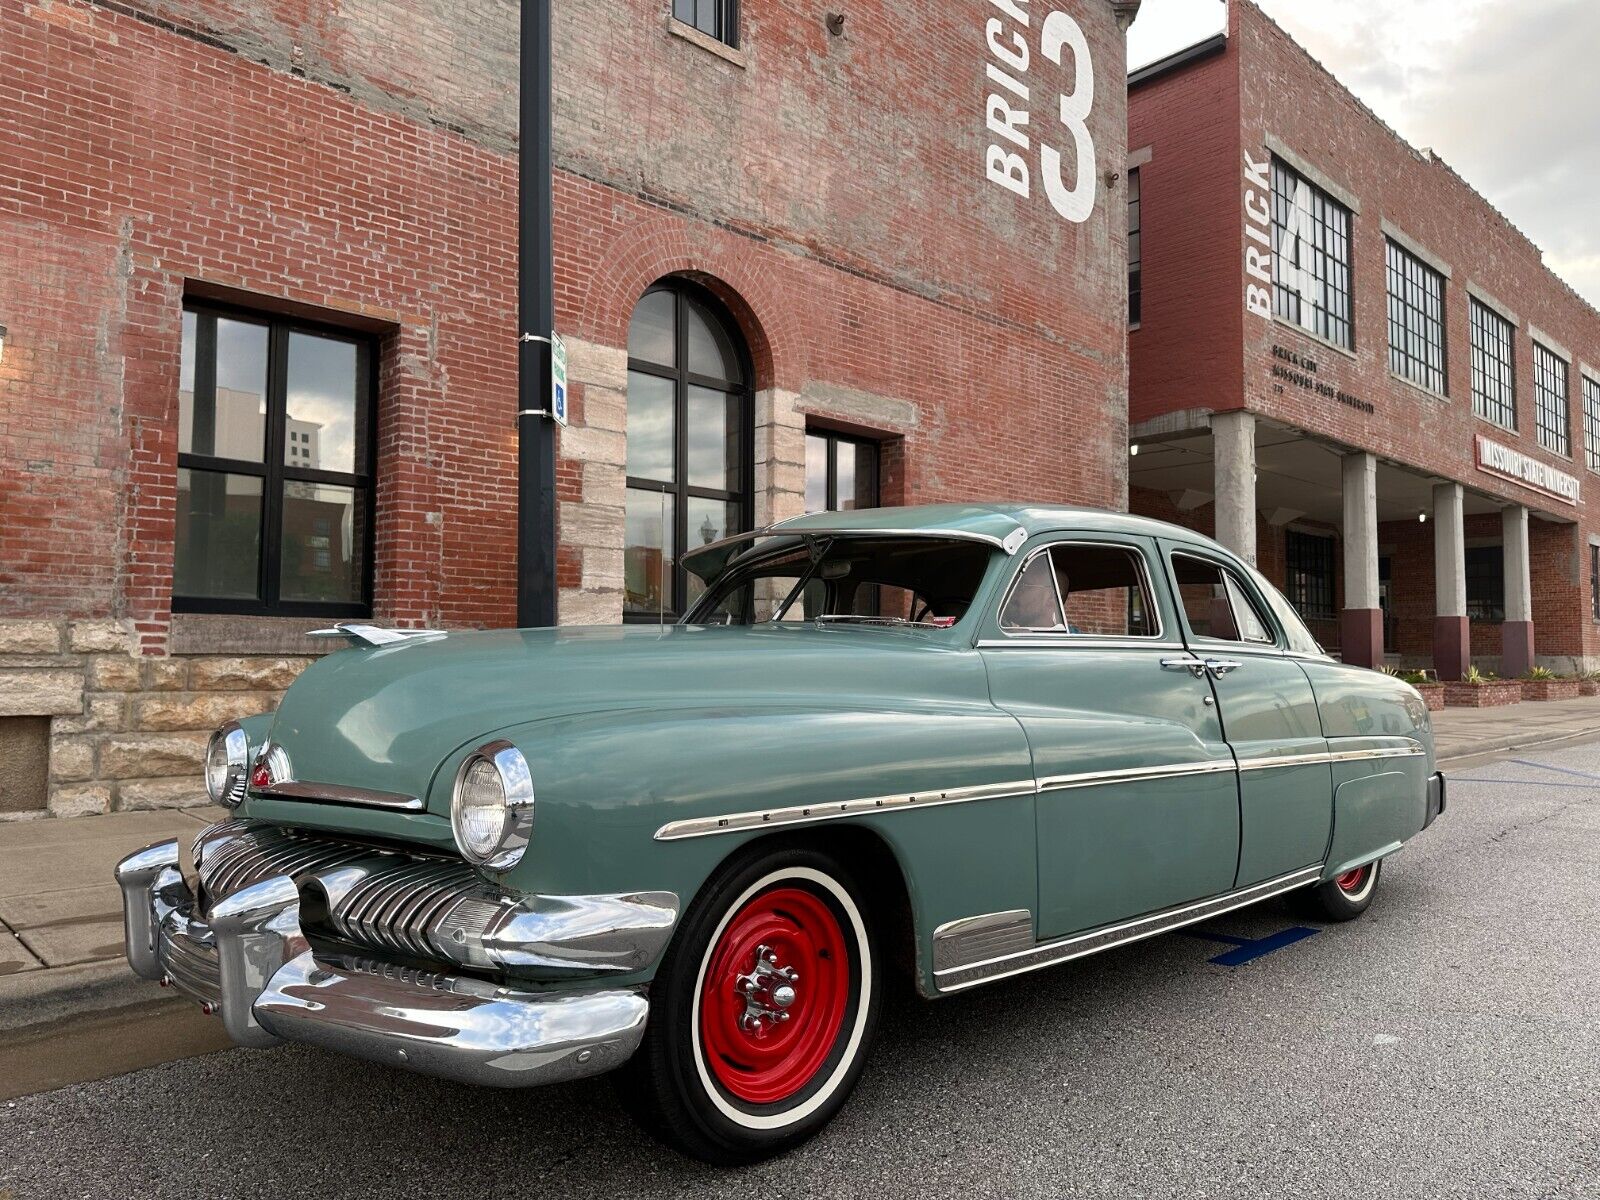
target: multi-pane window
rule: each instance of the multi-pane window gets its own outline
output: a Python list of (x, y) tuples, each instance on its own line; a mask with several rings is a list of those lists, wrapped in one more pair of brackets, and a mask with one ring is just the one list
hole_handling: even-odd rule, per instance
[(1549, 349), (1535, 342), (1533, 346), (1535, 421), (1537, 440), (1543, 448), (1564, 456), (1570, 456), (1570, 442), (1568, 364)]
[(1128, 250), (1128, 274), (1129, 318), (1131, 326), (1137, 326), (1141, 323), (1142, 309), (1142, 226), (1141, 171), (1137, 166), (1128, 172), (1128, 217), (1129, 227)]
[(1584, 425), (1585, 461), (1589, 470), (1600, 471), (1600, 383), (1583, 374), (1582, 386)]
[(1337, 346), (1354, 349), (1351, 300), (1351, 212), (1276, 158), (1273, 163), (1274, 312)]
[(710, 293), (685, 281), (670, 280), (649, 289), (634, 310), (629, 333), (629, 375), (627, 405), (627, 487), (625, 505), (624, 617), (638, 622), (673, 618), (698, 596), (702, 585), (679, 565), (679, 548), (707, 544), (746, 529), (751, 518), (752, 454), (748, 355), (731, 318)]
[(1442, 395), (1447, 393), (1444, 299), (1445, 281), (1443, 275), (1391, 240), (1387, 243), (1388, 318), (1391, 369), (1395, 374)]
[(738, 0), (673, 0), (672, 13), (676, 19), (734, 48), (738, 47)]
[(1504, 621), (1504, 552), (1500, 546), (1467, 548), (1464, 554), (1467, 616), (1472, 620), (1490, 622)]
[(1590, 581), (1591, 589), (1591, 613), (1594, 620), (1600, 623), (1600, 545), (1590, 545), (1589, 550)]
[(174, 611), (301, 615), (368, 615), (371, 602), (372, 475), (375, 350), (370, 338), (293, 320), (192, 303), (184, 310), (179, 406), (177, 496), (173, 600)]
[(1471, 341), (1471, 373), (1474, 410), (1477, 415), (1509, 430), (1517, 429), (1515, 397), (1514, 344), (1514, 325), (1474, 297), (1470, 299)]
[(1292, 531), (1286, 533), (1286, 596), (1305, 620), (1326, 620), (1335, 617), (1335, 543), (1331, 537)]
[(821, 431), (810, 431), (806, 439), (806, 479), (805, 508), (807, 512), (842, 511), (878, 507), (879, 453), (877, 443)]

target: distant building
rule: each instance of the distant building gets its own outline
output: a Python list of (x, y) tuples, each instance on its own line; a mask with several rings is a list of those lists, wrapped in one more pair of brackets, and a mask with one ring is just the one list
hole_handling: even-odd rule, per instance
[(1590, 671), (1600, 660), (1600, 315), (1545, 266), (1540, 251), (1442, 161), (1400, 139), (1250, 2), (1232, 3), (1227, 33), (1138, 72), (1130, 78), (1130, 251), (1138, 301), (1130, 344), (1130, 508), (1200, 528), (1254, 559), (1346, 661), (1429, 666), (1454, 679), (1472, 662), (1514, 677), (1536, 663)]

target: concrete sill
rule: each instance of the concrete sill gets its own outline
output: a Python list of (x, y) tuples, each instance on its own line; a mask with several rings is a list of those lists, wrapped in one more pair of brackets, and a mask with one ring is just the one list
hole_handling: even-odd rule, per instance
[(1290, 331), (1318, 345), (1333, 351), (1353, 361), (1359, 361), (1359, 355), (1354, 351), (1331, 341), (1298, 324), (1274, 314), (1272, 320), (1274, 325)]
[(680, 38), (724, 60), (741, 69), (748, 69), (748, 56), (743, 50), (735, 48), (669, 15), (667, 19), (667, 30), (669, 34)]
[(1449, 404), (1450, 398), (1446, 393), (1440, 392), (1419, 383), (1405, 376), (1390, 370), (1388, 373), (1391, 380), (1403, 384), (1412, 389), (1420, 392), (1433, 400)]

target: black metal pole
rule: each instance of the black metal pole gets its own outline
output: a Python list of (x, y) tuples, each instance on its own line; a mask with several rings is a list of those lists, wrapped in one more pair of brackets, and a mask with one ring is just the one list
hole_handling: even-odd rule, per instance
[(523, 0), (521, 7), (521, 64), (519, 134), (519, 232), (518, 533), (517, 622), (520, 627), (555, 625), (557, 619), (555, 457), (550, 337), (554, 327), (551, 36), (551, 0)]

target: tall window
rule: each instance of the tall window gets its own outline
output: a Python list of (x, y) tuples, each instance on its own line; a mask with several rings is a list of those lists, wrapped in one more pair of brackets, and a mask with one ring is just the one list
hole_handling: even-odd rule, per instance
[(1442, 395), (1447, 394), (1446, 350), (1444, 316), (1444, 276), (1392, 241), (1387, 241), (1388, 317), (1391, 369), (1395, 374)]
[(831, 433), (812, 431), (806, 437), (806, 482), (805, 505), (807, 512), (836, 511), (876, 507), (879, 502), (879, 452), (876, 443)]
[(1472, 341), (1471, 354), (1471, 370), (1474, 411), (1479, 416), (1513, 432), (1517, 427), (1515, 396), (1514, 347), (1514, 326), (1475, 297), (1470, 300)]
[(1595, 621), (1600, 622), (1600, 545), (1589, 545), (1590, 584), (1591, 588), (1591, 615)]
[(1539, 444), (1546, 449), (1564, 456), (1570, 456), (1568, 364), (1547, 348), (1535, 342), (1533, 349), (1535, 415), (1536, 433)]
[(1501, 546), (1466, 548), (1464, 555), (1467, 615), (1471, 620), (1489, 622), (1504, 621), (1504, 552)]
[(371, 608), (372, 461), (376, 375), (374, 345), (370, 339), (298, 321), (193, 303), (184, 310), (179, 408), (177, 498), (173, 611), (300, 615), (367, 615)]
[(1354, 349), (1351, 309), (1351, 213), (1280, 160), (1273, 159), (1274, 262), (1275, 266), (1274, 309), (1276, 314), (1339, 346)]
[(1583, 374), (1582, 382), (1584, 425), (1585, 459), (1588, 469), (1600, 472), (1600, 383)]
[(738, 0), (673, 0), (672, 13), (676, 19), (734, 48), (738, 47)]
[(1142, 309), (1142, 234), (1141, 169), (1136, 167), (1128, 171), (1128, 216), (1129, 224), (1128, 257), (1129, 264), (1128, 283), (1130, 325), (1137, 326), (1141, 323)]
[(1305, 620), (1326, 620), (1335, 617), (1335, 544), (1331, 537), (1291, 531), (1286, 533), (1286, 595)]
[(679, 548), (706, 544), (748, 528), (751, 517), (751, 402), (749, 357), (730, 316), (710, 293), (683, 280), (668, 280), (649, 289), (634, 311), (629, 332), (625, 578), (624, 619), (643, 621), (675, 618), (702, 590), (678, 563)]

